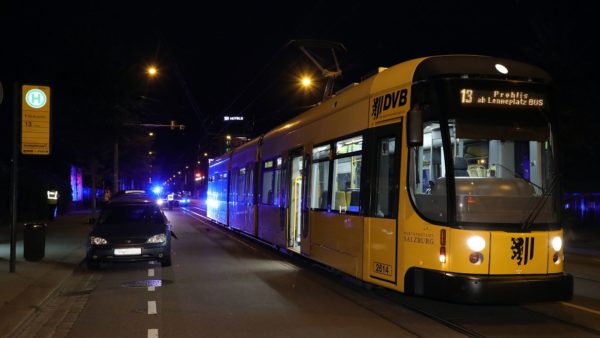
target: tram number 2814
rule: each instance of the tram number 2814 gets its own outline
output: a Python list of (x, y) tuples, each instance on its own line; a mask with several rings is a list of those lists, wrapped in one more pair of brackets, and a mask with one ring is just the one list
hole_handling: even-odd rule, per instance
[(376, 262), (374, 262), (374, 272), (380, 274), (386, 275), (388, 276), (392, 276), (392, 266), (387, 264)]

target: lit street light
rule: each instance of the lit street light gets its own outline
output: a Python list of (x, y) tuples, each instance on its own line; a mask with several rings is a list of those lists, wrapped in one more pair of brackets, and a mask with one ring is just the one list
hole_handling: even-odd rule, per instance
[(302, 87), (306, 88), (307, 89), (312, 87), (313, 85), (313, 81), (310, 77), (306, 76), (305, 76), (301, 78), (301, 83)]
[(151, 66), (149, 68), (148, 66), (146, 73), (151, 77), (155, 77), (158, 73), (157, 67)]

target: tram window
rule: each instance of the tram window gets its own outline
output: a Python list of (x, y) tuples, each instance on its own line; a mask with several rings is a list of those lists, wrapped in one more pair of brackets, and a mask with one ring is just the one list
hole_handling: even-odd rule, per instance
[(246, 185), (245, 192), (248, 194), (247, 199), (248, 202), (254, 203), (254, 188), (253, 190), (254, 182), (254, 169), (255, 163), (248, 163), (246, 167)]
[(363, 140), (362, 136), (357, 136), (352, 138), (336, 142), (336, 155), (341, 155), (355, 152), (362, 151), (362, 144)]
[[(261, 203), (269, 205), (273, 203), (273, 196), (274, 192), (273, 188), (273, 184), (274, 170), (264, 169), (263, 174), (262, 180), (261, 199)], [(267, 168), (267, 163), (271, 163), (270, 164), (269, 168), (272, 168), (273, 161), (266, 161), (263, 168)]]
[(329, 144), (313, 148), (313, 161), (311, 175), (310, 207), (313, 209), (327, 209), (328, 196), (330, 156), (331, 146)]
[(245, 199), (245, 178), (246, 170), (245, 168), (241, 168), (236, 178), (236, 183), (237, 201), (242, 203)]
[(281, 206), (280, 200), (281, 198), (281, 186), (282, 170), (277, 168), (274, 172), (273, 193), (273, 205), (277, 206)]
[(311, 208), (316, 209), (327, 209), (328, 192), (329, 178), (329, 161), (323, 161), (321, 162), (313, 163), (312, 167), (311, 200)]
[(362, 158), (361, 154), (363, 140), (362, 136), (356, 136), (351, 138), (336, 142), (336, 152), (333, 167), (332, 198), (332, 209), (339, 212), (360, 212), (360, 181)]
[(237, 181), (236, 179), (237, 175), (237, 169), (233, 169), (231, 173), (231, 181), (229, 189), (229, 200), (231, 201), (235, 201), (237, 200), (236, 196), (237, 192), (237, 187), (236, 189)]
[(333, 192), (335, 192), (332, 197), (333, 199), (332, 204), (334, 210), (341, 212), (359, 212), (360, 180), (362, 155), (356, 155), (342, 158), (334, 160), (334, 169)]
[(398, 168), (396, 161), (396, 141), (395, 137), (387, 137), (379, 140), (378, 145), (377, 168), (375, 199), (375, 203), (376, 207), (374, 216), (379, 217), (394, 217), (397, 204), (395, 196), (398, 194), (397, 172)]
[(418, 209), (429, 219), (436, 221), (442, 221), (446, 220), (447, 211), (446, 194), (446, 182), (445, 161), (439, 122), (425, 122), (423, 125), (423, 145), (419, 147), (413, 147), (410, 152), (409, 179), (409, 184), (414, 202)]
[(281, 157), (279, 157), (276, 161), (276, 168), (274, 172), (273, 189), (273, 205), (276, 206), (283, 206), (283, 203), (281, 203), (281, 198), (282, 194), (281, 187), (282, 187), (281, 183), (283, 175), (283, 162)]
[(313, 154), (312, 159), (313, 157), (313, 162), (320, 160), (322, 160), (329, 159), (330, 155), (331, 146), (328, 143), (327, 145), (316, 147), (313, 150)]

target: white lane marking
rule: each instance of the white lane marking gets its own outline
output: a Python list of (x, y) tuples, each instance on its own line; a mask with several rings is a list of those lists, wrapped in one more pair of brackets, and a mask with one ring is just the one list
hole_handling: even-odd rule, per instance
[(561, 304), (583, 311), (591, 313), (596, 315), (600, 315), (600, 311), (595, 310), (585, 307), (581, 306), (566, 302), (560, 302)]
[(147, 337), (150, 338), (157, 338), (159, 337), (158, 333), (158, 329), (148, 329), (148, 333)]
[(148, 289), (149, 292), (154, 292), (155, 291), (155, 287), (153, 286), (149, 286)]
[(148, 301), (148, 314), (151, 315), (157, 314), (157, 306), (156, 301)]
[(148, 269), (148, 275), (149, 277), (153, 277), (155, 273), (154, 269)]

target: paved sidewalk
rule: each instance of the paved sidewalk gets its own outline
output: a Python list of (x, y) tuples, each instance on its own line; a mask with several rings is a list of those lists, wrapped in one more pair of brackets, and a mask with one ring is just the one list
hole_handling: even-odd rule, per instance
[(10, 226), (1, 225), (0, 229), (0, 338), (8, 335), (39, 308), (39, 307), (73, 272), (83, 261), (85, 256), (85, 239), (91, 227), (87, 221), (90, 215), (90, 210), (81, 210), (58, 216), (55, 220), (47, 223), (45, 250), (45, 255), (43, 259), (38, 261), (26, 261), (23, 256), (23, 224), (18, 224), (17, 229), (16, 262), (14, 273), (10, 273)]

